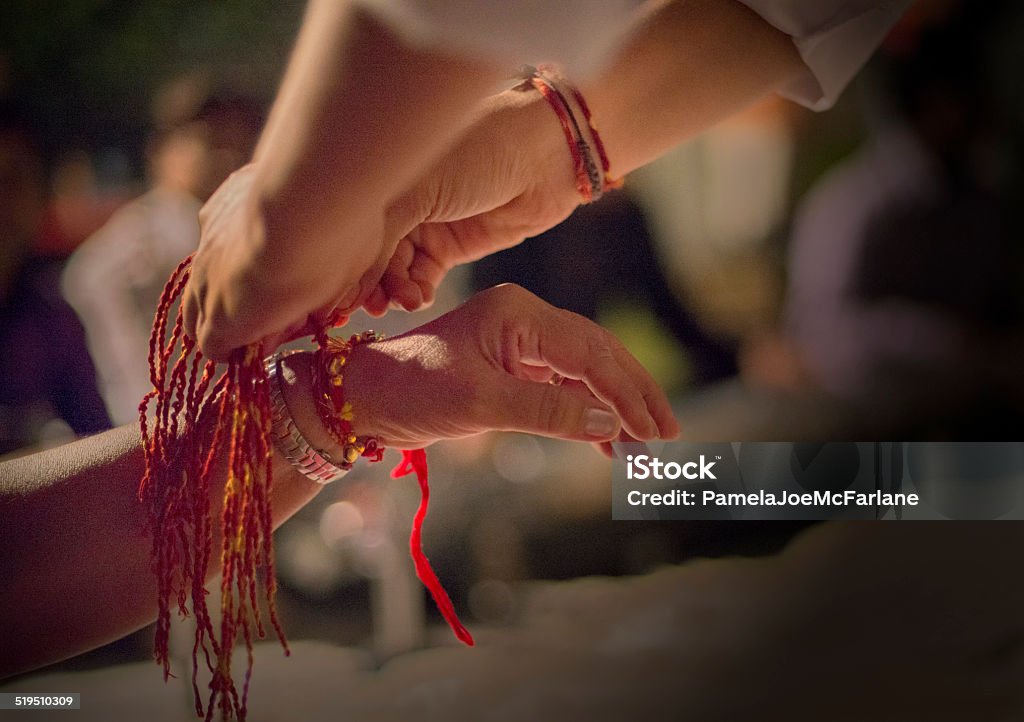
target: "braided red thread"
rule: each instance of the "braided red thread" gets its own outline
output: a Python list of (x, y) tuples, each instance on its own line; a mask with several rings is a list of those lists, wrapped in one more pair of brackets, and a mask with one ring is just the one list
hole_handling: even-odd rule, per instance
[(158, 370), (156, 357), (160, 342), (163, 340), (170, 306), (173, 301), (171, 297), (172, 293), (176, 287), (178, 279), (190, 269), (192, 258), (191, 254), (181, 261), (172, 273), (162, 292), (156, 309), (153, 332), (150, 337), (149, 346), (149, 355), (150, 377), (154, 390), (161, 388), (163, 384), (157, 376)]
[[(253, 665), (253, 640), (266, 636), (258, 591), (260, 570), (265, 574), (264, 590), (270, 624), (288, 655), (288, 648), (274, 602), (277, 587), (272, 539), (272, 412), (269, 385), (259, 344), (234, 351), (220, 376), (215, 362), (204, 360), (194, 339), (185, 332), (181, 304), (167, 333), (172, 308), (181, 298), (191, 275), (190, 256), (174, 270), (160, 297), (149, 345), (150, 377), (154, 387), (139, 403), (139, 417), (146, 467), (138, 488), (138, 499), (147, 506), (153, 570), (157, 580), (158, 602), (154, 655), (166, 678), (170, 678), (169, 642), (172, 597), (181, 616), (193, 615), (197, 629), (192, 651), (192, 685), (196, 714), (210, 722), (218, 710), (224, 718), (245, 719)], [(415, 470), (421, 491), (421, 502), (413, 523), (410, 548), (417, 573), (458, 638), (468, 645), (474, 644), (423, 552), (421, 536), (429, 498), (426, 457), (422, 450), (403, 452), (403, 463), (391, 474), (396, 478)], [(220, 516), (221, 620), (217, 630), (206, 602), (206, 585), (216, 532), (210, 504), (210, 481), (221, 464), (228, 470)], [(247, 666), (240, 692), (231, 675), (231, 658), (239, 637), (246, 644)], [(198, 685), (200, 658), (211, 675), (205, 704)], [(212, 417), (215, 423), (208, 439), (199, 420)], [(370, 460), (379, 460), (383, 449), (365, 449)], [(322, 330), (316, 337), (325, 351), (329, 338)], [(350, 430), (350, 423), (338, 423), (338, 430)]]
[(402, 450), (402, 460), (391, 472), (392, 478), (400, 478), (414, 471), (421, 490), (421, 501), (414, 517), (410, 539), (410, 551), (418, 577), (430, 593), (443, 617), (459, 640), (468, 646), (473, 646), (475, 642), (471, 634), (460, 621), (451, 600), (432, 568), (422, 548), (422, 529), (429, 503), (428, 466), (424, 449)]
[(531, 84), (541, 93), (555, 112), (567, 141), (572, 159), (574, 173), (576, 177), (576, 188), (586, 203), (592, 199), (592, 190), (586, 169), (586, 165), (577, 143), (576, 137), (570, 125), (570, 119), (567, 109), (563, 107), (561, 100), (553, 89), (541, 78), (534, 76), (530, 78)]
[(584, 116), (604, 171), (604, 180), (607, 188), (618, 188), (622, 186), (622, 179), (614, 179), (611, 174), (610, 161), (603, 142), (593, 120), (591, 111), (582, 93), (571, 83), (566, 83), (574, 99), (579, 106)]
[[(181, 307), (170, 324), (171, 309), (182, 296), (190, 276), (190, 258), (185, 259), (173, 272), (159, 300), (149, 347), (150, 375), (154, 388), (140, 403), (140, 423), (147, 466), (139, 486), (139, 498), (148, 506), (154, 572), (157, 578), (158, 610), (154, 656), (167, 677), (171, 676), (168, 651), (172, 597), (181, 615), (189, 614), (189, 602), (197, 625), (192, 654), (192, 686), (197, 714), (211, 720), (218, 709), (224, 717), (245, 718), (254, 639), (265, 636), (258, 595), (259, 570), (267, 572), (266, 598), (271, 624), (288, 653), (276, 611), (270, 499), (272, 490), (270, 437), (271, 407), (261, 348), (254, 346), (236, 351), (218, 379), (216, 363), (203, 360), (194, 340), (184, 332)], [(206, 583), (214, 541), (209, 489), (211, 477), (223, 458), (228, 471), (221, 516), (222, 618), (217, 631), (206, 603)], [(230, 661), (238, 637), (245, 641), (249, 663), (241, 693), (231, 676)], [(205, 705), (198, 682), (200, 658), (212, 675)], [(217, 419), (209, 445), (204, 448), (200, 419), (212, 414)]]

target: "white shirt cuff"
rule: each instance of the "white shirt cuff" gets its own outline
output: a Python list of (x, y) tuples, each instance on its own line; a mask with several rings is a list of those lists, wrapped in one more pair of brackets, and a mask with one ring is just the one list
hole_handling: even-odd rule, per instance
[(854, 76), (866, 62), (909, 4), (911, 0), (824, 0), (817, 2), (802, 0), (739, 0), (780, 31), (791, 36), (807, 68), (807, 72), (781, 90), (780, 94), (811, 109), (822, 110), (830, 108)]

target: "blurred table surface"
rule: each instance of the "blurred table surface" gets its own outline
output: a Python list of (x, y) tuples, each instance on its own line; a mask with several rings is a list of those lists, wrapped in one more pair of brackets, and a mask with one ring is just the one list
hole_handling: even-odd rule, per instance
[[(808, 529), (776, 557), (695, 561), (642, 576), (525, 583), (520, 589), (519, 614), (509, 626), (474, 628), (479, 644), (474, 650), (455, 645), (446, 629), (434, 629), (432, 647), (397, 656), (379, 666), (366, 651), (311, 641), (294, 641), (290, 659), (273, 642), (259, 644), (249, 703), (251, 722), (278, 720), (691, 720), (1024, 720), (1024, 584), (1019, 573), (1024, 556), (1024, 523), (830, 523)], [(76, 720), (194, 720), (187, 669), (165, 685), (155, 664), (131, 664), (84, 672), (24, 676), (0, 686), (4, 692), (81, 692), (82, 706)], [(33, 721), (70, 719), (65, 712), (36, 711), (19, 715)]]

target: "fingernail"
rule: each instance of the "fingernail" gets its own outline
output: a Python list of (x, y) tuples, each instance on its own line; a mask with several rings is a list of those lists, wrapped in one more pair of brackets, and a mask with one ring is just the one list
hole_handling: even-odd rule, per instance
[(618, 427), (618, 418), (612, 413), (604, 409), (591, 408), (586, 411), (584, 415), (584, 431), (588, 436), (597, 437), (606, 437), (615, 432)]

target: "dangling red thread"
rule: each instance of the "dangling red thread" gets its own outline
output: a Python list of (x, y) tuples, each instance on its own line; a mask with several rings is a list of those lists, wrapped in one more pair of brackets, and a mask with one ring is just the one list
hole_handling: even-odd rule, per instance
[[(140, 403), (139, 416), (146, 466), (137, 494), (148, 510), (154, 572), (157, 580), (158, 610), (154, 655), (163, 668), (165, 679), (170, 677), (169, 643), (172, 599), (180, 616), (193, 615), (197, 632), (192, 651), (192, 684), (196, 713), (210, 721), (218, 709), (223, 717), (245, 720), (254, 640), (266, 635), (259, 604), (258, 581), (263, 574), (269, 620), (287, 654), (288, 648), (276, 614), (270, 497), (272, 488), (270, 432), (272, 418), (268, 383), (259, 344), (233, 351), (225, 371), (215, 380), (217, 364), (204, 360), (194, 340), (184, 332), (182, 309), (178, 308), (168, 337), (168, 325), (174, 304), (181, 298), (191, 273), (191, 256), (181, 262), (162, 291), (148, 348), (152, 389)], [(213, 552), (215, 527), (210, 505), (210, 481), (215, 468), (223, 465), (227, 470), (219, 528), (221, 535), (221, 622), (217, 631), (206, 601), (206, 582)], [(232, 652), (240, 637), (246, 645), (248, 663), (241, 691), (236, 687), (231, 670)], [(198, 682), (200, 658), (212, 676), (205, 705)], [(205, 438), (200, 420), (210, 414), (217, 422), (209, 439)]]
[[(149, 347), (150, 376), (153, 388), (138, 405), (146, 468), (137, 495), (147, 507), (159, 604), (153, 655), (163, 668), (165, 680), (170, 676), (169, 644), (172, 598), (180, 616), (193, 615), (197, 632), (192, 650), (192, 684), (196, 714), (210, 722), (218, 709), (223, 717), (245, 721), (252, 670), (254, 640), (266, 636), (257, 591), (262, 576), (270, 624), (288, 655), (288, 647), (275, 606), (276, 580), (272, 541), (271, 406), (268, 380), (260, 344), (234, 350), (223, 373), (217, 378), (217, 363), (204, 359), (194, 339), (186, 334), (180, 303), (168, 336), (168, 324), (175, 303), (180, 301), (191, 275), (191, 256), (183, 260), (171, 276), (159, 300)], [(456, 636), (468, 646), (474, 644), (422, 550), (421, 533), (429, 499), (427, 460), (422, 449), (403, 452), (403, 461), (391, 474), (396, 478), (414, 471), (421, 487), (421, 503), (414, 518), (410, 547), (416, 571)], [(211, 510), (210, 480), (218, 466), (227, 469), (220, 520), (221, 619), (218, 631), (206, 602), (206, 579), (209, 573), (216, 529)], [(234, 647), (241, 637), (247, 651), (247, 667), (240, 691), (230, 670)], [(198, 682), (200, 659), (210, 673), (209, 696), (204, 705)], [(199, 420), (212, 416), (216, 422), (207, 439)], [(367, 448), (364, 455), (378, 460), (383, 450)], [(327, 339), (322, 330), (317, 335), (323, 346)]]
[(414, 471), (421, 490), (421, 501), (414, 517), (410, 539), (410, 551), (418, 577), (431, 594), (437, 607), (457, 638), (469, 647), (475, 644), (473, 637), (460, 621), (451, 600), (432, 568), (422, 548), (422, 527), (428, 510), (429, 498), (428, 469), (426, 455), (423, 449), (402, 450), (402, 460), (391, 472), (391, 478), (400, 478)]

